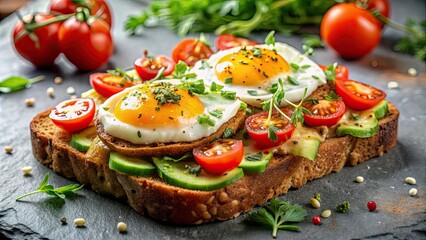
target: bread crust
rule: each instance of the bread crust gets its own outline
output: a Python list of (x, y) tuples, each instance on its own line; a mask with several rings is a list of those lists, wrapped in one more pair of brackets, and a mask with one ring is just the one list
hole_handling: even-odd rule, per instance
[(230, 128), (234, 132), (243, 127), (246, 114), (246, 110), (239, 110), (234, 117), (220, 127), (215, 133), (196, 141), (188, 142), (166, 143), (156, 143), (147, 145), (139, 144), (135, 144), (123, 139), (112, 136), (105, 132), (103, 125), (98, 118), (95, 122), (96, 129), (99, 137), (105, 144), (113, 150), (128, 156), (140, 157), (141, 156), (166, 156), (164, 155), (175, 157), (181, 156), (195, 148), (206, 144), (222, 136), (226, 128)]
[(320, 144), (317, 158), (314, 162), (304, 158), (291, 155), (281, 156), (274, 156), (265, 172), (251, 175), (247, 174), (240, 180), (224, 188), (212, 191), (201, 191), (185, 189), (169, 185), (156, 176), (148, 177), (137, 177), (119, 173), (109, 169), (107, 159), (100, 159), (77, 151), (68, 145), (70, 136), (55, 126), (48, 117), (49, 110), (39, 114), (32, 120), (30, 125), (33, 153), (37, 160), (67, 178), (75, 178), (98, 192), (112, 195), (119, 198), (127, 198), (129, 205), (140, 214), (159, 220), (180, 224), (199, 224), (212, 221), (230, 219), (250, 210), (254, 207), (264, 203), (270, 199), (285, 193), (292, 187), (298, 188), (304, 185), (309, 181), (323, 176), (332, 172), (338, 172), (346, 165), (353, 166), (389, 151), (396, 144), (399, 111), (389, 102), (389, 112), (387, 116), (379, 121), (379, 131), (375, 136), (362, 139), (349, 136), (328, 139)]

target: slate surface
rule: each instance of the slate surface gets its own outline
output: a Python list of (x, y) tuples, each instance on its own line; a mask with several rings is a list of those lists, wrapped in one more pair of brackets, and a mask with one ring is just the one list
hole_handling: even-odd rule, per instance
[[(361, 80), (387, 91), (388, 97), (401, 111), (398, 142), (391, 152), (355, 167), (347, 168), (310, 183), (298, 190), (293, 190), (280, 198), (304, 205), (309, 213), (308, 219), (301, 224), (302, 232), (279, 232), (278, 238), (298, 239), (426, 239), (426, 233), (426, 109), (426, 64), (408, 56), (392, 52), (391, 47), (402, 34), (386, 28), (381, 46), (363, 60), (348, 62), (337, 58), (329, 49), (317, 50), (314, 60), (324, 64), (336, 62), (349, 67), (351, 78)], [(51, 183), (56, 186), (69, 185), (72, 181), (57, 175), (37, 162), (32, 155), (29, 134), (29, 122), (34, 115), (69, 97), (65, 89), (69, 86), (75, 87), (78, 95), (89, 88), (87, 73), (78, 72), (61, 58), (51, 70), (37, 70), (20, 58), (12, 49), (10, 33), (17, 18), (13, 15), (0, 23), (0, 77), (14, 74), (32, 77), (44, 74), (46, 80), (18, 93), (0, 95), (0, 238), (29, 239), (270, 239), (271, 231), (248, 225), (244, 222), (244, 215), (232, 220), (192, 227), (171, 226), (140, 216), (125, 203), (95, 193), (88, 189), (81, 190), (79, 198), (62, 203), (42, 195), (29, 196), (26, 202), (16, 202), (14, 198), (36, 188), (46, 173), (51, 173)], [(116, 50), (108, 65), (101, 70), (131, 66), (134, 59), (140, 56), (144, 48), (149, 49), (152, 54), (169, 54), (172, 48), (181, 38), (168, 30), (157, 28), (146, 30), (141, 36), (129, 37), (122, 31), (122, 23), (127, 15), (139, 13), (146, 4), (138, 1), (122, 0), (111, 1), (115, 15), (114, 33)], [(397, 1), (392, 2), (392, 17), (402, 23), (408, 18), (425, 19), (425, 0)], [(331, 218), (322, 220), (322, 226), (313, 225), (310, 219), (325, 209), (333, 209), (343, 200), (347, 200), (352, 204), (349, 213), (339, 214), (333, 211)], [(34, 1), (23, 9), (23, 13), (46, 10), (47, 1)], [(308, 204), (309, 198), (319, 191), (322, 195), (322, 210), (311, 209)], [(417, 197), (409, 197), (408, 192), (411, 187), (404, 182), (406, 176), (416, 177), (418, 193)], [(277, 40), (286, 42), (301, 49), (301, 37), (289, 37), (277, 36)], [(78, 217), (84, 217), (87, 221), (87, 228), (76, 229), (71, 222)], [(119, 234), (115, 228), (118, 221), (126, 222), (129, 230), (127, 234)], [(377, 212), (367, 212), (366, 203), (370, 200), (376, 201), (378, 208)], [(28, 177), (22, 176), (21, 168), (25, 166), (33, 166), (33, 174)], [(386, 90), (386, 84), (390, 81), (397, 81), (401, 87), (397, 90)], [(56, 98), (52, 99), (46, 96), (46, 87), (55, 87)], [(36, 103), (34, 107), (25, 107), (24, 98), (35, 97)], [(7, 145), (12, 145), (15, 151), (10, 156), (1, 150)], [(411, 67), (416, 68), (419, 74), (415, 77), (409, 76), (406, 70)], [(52, 83), (55, 76), (62, 76), (64, 81), (60, 86)], [(357, 175), (365, 176), (365, 183), (357, 184), (354, 180)], [(59, 219), (65, 216), (71, 224), (61, 226)], [(257, 33), (251, 36), (261, 42), (265, 33)], [(373, 62), (377, 63), (377, 67), (372, 67)]]

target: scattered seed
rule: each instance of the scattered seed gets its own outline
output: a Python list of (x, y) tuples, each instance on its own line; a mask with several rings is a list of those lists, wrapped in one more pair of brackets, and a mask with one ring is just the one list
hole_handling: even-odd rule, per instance
[(327, 209), (328, 210), (324, 210), (321, 215), (323, 218), (327, 218), (331, 216), (331, 210)]
[(32, 167), (30, 166), (25, 166), (27, 167), (23, 167), (22, 170), (23, 174), (26, 175), (30, 175), (32, 170)]
[(318, 216), (314, 216), (312, 219), (312, 222), (316, 225), (320, 225), (321, 224), (321, 220), (320, 216), (316, 215)]
[(74, 221), (75, 226), (78, 227), (85, 227), (86, 221), (84, 218), (76, 218)]
[(399, 87), (399, 86), (398, 82), (392, 81), (391, 81), (387, 83), (387, 88), (390, 89), (398, 89)]
[(7, 154), (11, 154), (13, 151), (13, 147), (11, 146), (6, 146), (5, 145), (4, 150)]
[(35, 98), (31, 97), (33, 98), (29, 98), (25, 99), (25, 103), (28, 107), (32, 107), (33, 106), (35, 102)]
[(67, 94), (72, 95), (75, 93), (75, 88), (71, 86), (66, 89)]
[(54, 78), (54, 83), (57, 84), (61, 84), (63, 80), (61, 77), (58, 76)]
[(356, 178), (356, 182), (358, 183), (362, 183), (364, 180), (365, 179), (361, 176), (357, 176)]
[(411, 185), (415, 185), (416, 183), (416, 179), (412, 177), (407, 177), (405, 180), (405, 182)]
[(417, 195), (417, 189), (415, 188), (411, 188), (409, 191), (409, 195), (413, 196)]
[(369, 201), (367, 204), (367, 206), (370, 212), (371, 211), (375, 211), (377, 207), (376, 203), (373, 201)]
[(127, 224), (123, 222), (119, 222), (117, 225), (117, 228), (120, 233), (124, 233), (127, 232)]
[(312, 199), (311, 197), (310, 202), (313, 207), (318, 209), (319, 207), (320, 209), (320, 203), (317, 199), (313, 198)]
[(66, 225), (67, 224), (67, 220), (66, 217), (62, 217), (60, 220), (60, 221), (62, 225)]
[(408, 70), (408, 74), (411, 76), (417, 76), (417, 70), (414, 68), (409, 68)]
[(49, 97), (54, 98), (55, 96), (55, 91), (53, 87), (48, 87), (50, 88), (47, 88), (46, 92)]

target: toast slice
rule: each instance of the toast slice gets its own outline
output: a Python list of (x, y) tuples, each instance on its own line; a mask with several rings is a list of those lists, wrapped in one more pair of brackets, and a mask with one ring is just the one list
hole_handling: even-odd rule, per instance
[[(357, 138), (350, 136), (328, 138), (320, 144), (317, 157), (314, 162), (305, 158), (292, 155), (275, 155), (271, 160), (265, 172), (258, 174), (246, 174), (243, 178), (228, 186), (214, 191), (201, 191), (185, 189), (169, 185), (155, 175), (148, 177), (136, 177), (116, 172), (108, 168), (108, 155), (111, 150), (99, 142), (99, 147), (97, 151), (79, 152), (69, 145), (71, 135), (56, 127), (48, 117), (50, 110), (40, 113), (31, 121), (30, 125), (33, 154), (41, 163), (51, 168), (59, 174), (69, 178), (73, 178), (100, 193), (107, 194), (120, 198), (125, 198), (133, 209), (141, 214), (158, 220), (181, 224), (198, 224), (218, 220), (226, 220), (237, 216), (244, 212), (250, 211), (253, 207), (264, 203), (272, 198), (285, 193), (292, 187), (297, 188), (301, 187), (309, 181), (323, 176), (332, 172), (339, 172), (345, 165), (353, 166), (389, 151), (396, 143), (399, 111), (389, 102), (389, 113), (379, 121), (379, 129), (377, 134), (369, 138)], [(328, 90), (326, 85), (314, 93), (320, 96)]]

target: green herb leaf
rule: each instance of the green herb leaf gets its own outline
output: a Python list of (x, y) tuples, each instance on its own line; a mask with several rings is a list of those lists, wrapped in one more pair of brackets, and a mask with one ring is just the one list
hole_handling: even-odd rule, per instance
[(103, 110), (107, 111), (111, 108), (108, 107), (103, 107)]
[(337, 63), (335, 63), (327, 66), (325, 72), (327, 82), (328, 81), (334, 81), (336, 78), (336, 73)]
[(202, 60), (202, 66), (198, 69), (200, 70), (204, 70), (210, 68), (212, 68), (210, 64), (209, 65), (208, 61), (204, 60)]
[(236, 99), (236, 92), (233, 91), (221, 90), (221, 96), (227, 99), (234, 100)]
[(262, 53), (260, 49), (258, 48), (253, 48), (252, 51), (254, 57), (262, 58), (260, 57), (262, 57)]
[(221, 113), (223, 112), (218, 109), (216, 109), (214, 110), (209, 111), (209, 114), (212, 115), (212, 116), (220, 119), (221, 118), (223, 114)]
[(313, 56), (314, 54), (314, 49), (311, 47), (306, 45), (302, 45), (302, 49), (305, 51), (304, 55), (309, 56)]
[(358, 114), (352, 113), (351, 114), (351, 118), (356, 121), (361, 119), (361, 118)]
[(263, 156), (263, 153), (261, 152), (257, 152), (257, 153), (249, 155), (245, 155), (245, 159), (249, 161), (261, 161)]
[(312, 48), (324, 48), (325, 46), (321, 39), (318, 35), (307, 35), (303, 37), (302, 42), (303, 44)]
[(137, 135), (140, 139), (142, 135), (141, 134), (140, 130), (137, 131)]
[(210, 91), (213, 92), (218, 92), (222, 89), (223, 89), (224, 86), (222, 85), (220, 85), (214, 82), (213, 81), (210, 87)]
[(197, 122), (200, 124), (205, 124), (210, 126), (214, 126), (215, 125), (215, 121), (214, 120), (209, 117), (211, 116), (204, 114), (202, 114), (197, 116)]
[(268, 139), (269, 139), (274, 142), (277, 142), (278, 141), (276, 133), (279, 129), (275, 126), (272, 124), (270, 124), (268, 128)]
[(289, 75), (288, 77), (287, 75), (287, 80), (290, 84), (295, 85), (299, 85), (299, 82), (293, 77)]
[(44, 76), (40, 76), (30, 79), (25, 78), (20, 76), (10, 76), (0, 81), (0, 92), (5, 93), (15, 92), (29, 87), (31, 86), (31, 84), (35, 83), (44, 79), (45, 78)]
[(190, 158), (194, 157), (193, 156), (191, 152), (189, 152), (185, 153), (182, 157), (178, 158), (173, 158), (168, 156), (164, 156), (162, 160), (177, 162)]
[(123, 83), (129, 81), (131, 82), (135, 80), (134, 77), (133, 77), (129, 75), (123, 70), (121, 68), (117, 68), (114, 70), (107, 70), (107, 74), (108, 73), (114, 76), (118, 76), (122, 77), (121, 83), (122, 81)]
[(224, 82), (226, 84), (231, 84), (233, 80), (233, 78), (231, 77), (229, 77), (225, 79)]
[(254, 90), (247, 90), (247, 93), (252, 96), (257, 96), (258, 95), (258, 91)]
[(232, 129), (230, 128), (226, 128), (223, 133), (223, 138), (228, 138), (234, 133)]
[(342, 98), (337, 95), (334, 91), (332, 91), (328, 94), (330, 95), (324, 95), (324, 99), (328, 101), (342, 100)]
[(290, 67), (295, 71), (299, 70), (300, 68), (300, 66), (298, 64), (294, 63), (290, 63)]
[(342, 203), (336, 206), (336, 211), (340, 213), (346, 213), (348, 210), (349, 212), (350, 206), (349, 202), (345, 201), (342, 202)]
[(275, 31), (270, 31), (266, 37), (265, 36), (265, 41), (264, 39), (265, 44), (270, 45), (276, 46), (275, 45)]
[(268, 205), (257, 211), (253, 212), (248, 215), (248, 220), (252, 222), (257, 223), (268, 228), (272, 229), (272, 235), (275, 239), (277, 237), (277, 233), (279, 229), (284, 230), (294, 231), (298, 231), (301, 229), (297, 226), (287, 224), (290, 223), (295, 223), (304, 221), (307, 215), (307, 211), (303, 207), (299, 205), (293, 205), (288, 202), (281, 201), (277, 198), (275, 198), (270, 201), (269, 205)]
[(240, 108), (238, 108), (242, 110), (247, 109), (247, 104), (245, 102), (241, 102), (240, 104)]
[(41, 183), (37, 189), (35, 191), (27, 193), (15, 199), (18, 201), (25, 197), (38, 193), (43, 193), (64, 199), (67, 197), (69, 197), (74, 195), (76, 191), (80, 190), (84, 185), (75, 184), (71, 184), (63, 187), (55, 188), (51, 185), (48, 185), (49, 176), (48, 172), (44, 177)]
[(177, 88), (176, 86), (168, 82), (160, 82), (156, 84), (151, 88), (151, 91), (154, 95), (154, 99), (157, 100), (158, 105), (163, 105), (167, 103), (170, 103), (179, 105), (179, 101), (181, 100), (182, 96), (182, 95), (176, 93), (178, 89)]
[(191, 174), (195, 174), (197, 176), (201, 173), (201, 169), (202, 170), (200, 165), (195, 166), (193, 167), (189, 165), (185, 165), (185, 167), (188, 171)]
[(184, 62), (183, 61), (179, 61), (175, 66), (173, 74), (174, 79), (175, 78), (180, 79), (184, 78), (186, 72), (188, 68), (188, 65)]
[(317, 99), (313, 98), (309, 98), (304, 101), (309, 101), (313, 103), (314, 104), (319, 104), (319, 101)]

